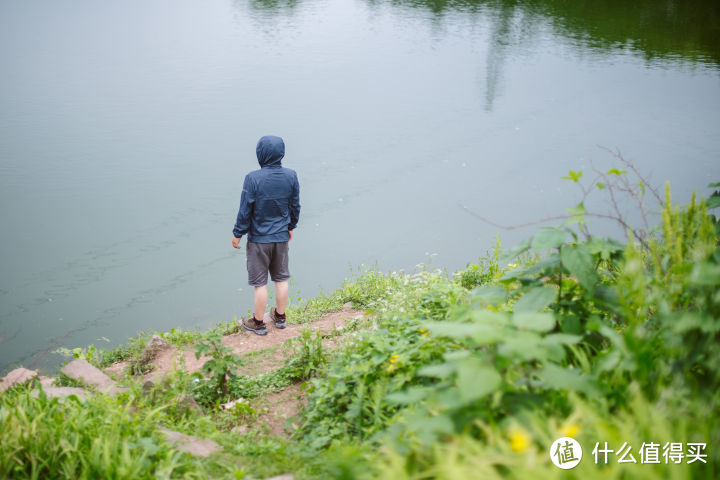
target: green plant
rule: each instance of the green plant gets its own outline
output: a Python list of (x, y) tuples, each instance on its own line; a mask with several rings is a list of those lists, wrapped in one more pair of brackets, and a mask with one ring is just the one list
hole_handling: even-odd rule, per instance
[(469, 290), (479, 286), (487, 284), (493, 281), (500, 270), (498, 264), (498, 260), (501, 253), (500, 242), (499, 234), (496, 238), (492, 254), (480, 259), (479, 263), (467, 263), (465, 269), (459, 271), (453, 274), (462, 287)]
[(136, 414), (130, 412), (126, 398), (92, 395), (84, 402), (73, 396), (61, 402), (56, 398), (48, 398), (41, 392), (36, 398), (29, 389), (19, 390), (0, 395), (0, 478), (132, 478), (136, 479), (229, 477), (239, 472), (236, 466), (210, 460), (193, 458), (182, 453), (168, 445), (157, 430), (157, 423), (162, 417), (161, 408)]
[(302, 330), (300, 337), (293, 338), (289, 346), (292, 356), (287, 366), (288, 372), (294, 379), (307, 379), (322, 372), (327, 363), (327, 355), (323, 346), (321, 331), (316, 331), (306, 328)]
[(200, 382), (203, 387), (203, 394), (202, 401), (205, 403), (212, 403), (219, 400), (227, 400), (229, 391), (227, 384), (237, 377), (237, 370), (243, 363), (242, 358), (232, 352), (231, 348), (222, 345), (222, 336), (217, 332), (214, 331), (207, 334), (203, 340), (195, 345), (195, 355), (198, 359), (204, 355), (209, 355), (211, 358), (204, 363), (202, 368), (202, 372), (209, 377), (207, 382)]
[(236, 422), (246, 422), (255, 420), (258, 416), (258, 411), (247, 402), (243, 399), (238, 400), (232, 408), (231, 412)]

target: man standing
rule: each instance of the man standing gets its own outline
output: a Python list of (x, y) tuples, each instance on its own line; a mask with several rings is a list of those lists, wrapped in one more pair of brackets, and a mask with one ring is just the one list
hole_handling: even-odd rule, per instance
[(240, 240), (244, 235), (248, 235), (247, 256), (248, 283), (254, 287), (254, 309), (253, 318), (241, 320), (243, 328), (260, 335), (267, 335), (267, 330), (263, 319), (268, 298), (267, 287), (268, 271), (275, 286), (277, 306), (270, 311), (276, 328), (285, 328), (286, 316), (285, 311), (288, 301), (289, 290), (288, 245), (298, 221), (300, 212), (299, 193), (299, 184), (296, 171), (281, 166), (281, 161), (285, 153), (285, 146), (282, 138), (275, 136), (264, 136), (259, 141), (256, 148), (257, 158), (261, 168), (246, 175), (244, 182), (239, 211), (233, 233), (232, 246), (238, 249)]

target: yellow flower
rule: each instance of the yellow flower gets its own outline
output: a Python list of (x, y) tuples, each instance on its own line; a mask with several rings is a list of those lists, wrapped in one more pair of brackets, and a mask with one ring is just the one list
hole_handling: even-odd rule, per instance
[(389, 362), (389, 364), (387, 368), (387, 372), (393, 372), (395, 368), (395, 364), (398, 360), (400, 355), (394, 354), (390, 357)]
[(507, 266), (510, 268), (515, 268), (519, 265), (514, 263), (509, 263)]
[(574, 438), (580, 431), (580, 429), (579, 425), (578, 425), (574, 423), (562, 427), (560, 431), (563, 436), (568, 437)]
[(509, 433), (510, 446), (513, 451), (521, 453), (527, 451), (531, 440), (528, 434), (523, 429), (517, 428), (512, 428)]
[(429, 335), (428, 331), (426, 330), (428, 329), (422, 328), (424, 329), (420, 329), (419, 333), (420, 332), (423, 336), (428, 337)]

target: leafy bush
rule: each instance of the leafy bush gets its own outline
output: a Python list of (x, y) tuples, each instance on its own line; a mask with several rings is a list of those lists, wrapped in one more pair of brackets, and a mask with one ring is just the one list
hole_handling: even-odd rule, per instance
[(226, 401), (230, 399), (229, 385), (237, 376), (237, 370), (243, 363), (242, 358), (232, 352), (231, 348), (222, 345), (222, 337), (218, 332), (212, 331), (205, 336), (204, 340), (195, 344), (195, 355), (197, 359), (206, 354), (211, 357), (203, 364), (201, 371), (208, 377), (200, 382), (195, 394), (203, 404), (211, 405), (220, 401)]

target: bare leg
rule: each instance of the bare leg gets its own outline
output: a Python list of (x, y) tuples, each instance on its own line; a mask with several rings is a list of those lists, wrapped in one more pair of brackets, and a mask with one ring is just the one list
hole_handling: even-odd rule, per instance
[(267, 286), (263, 286), (255, 287), (254, 294), (254, 315), (256, 320), (262, 321), (264, 316), (266, 306), (268, 297)]
[(280, 282), (275, 282), (276, 300), (276, 312), (281, 315), (285, 313), (285, 310), (288, 302), (289, 292), (289, 285), (288, 281), (282, 281)]

